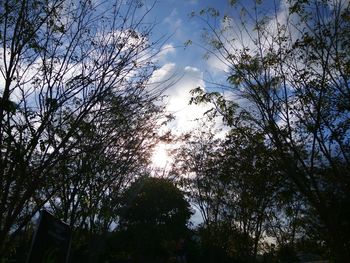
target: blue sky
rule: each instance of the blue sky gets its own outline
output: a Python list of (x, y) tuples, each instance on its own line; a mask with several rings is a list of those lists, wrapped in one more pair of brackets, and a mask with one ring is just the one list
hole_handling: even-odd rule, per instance
[[(201, 46), (206, 46), (201, 37), (205, 23), (197, 17), (190, 17), (193, 11), (197, 13), (201, 10), (210, 7), (217, 9), (221, 15), (227, 15), (239, 23), (240, 8), (244, 5), (244, 7), (251, 11), (253, 0), (245, 1), (240, 1), (236, 8), (231, 7), (230, 0), (158, 0), (155, 6), (147, 18), (148, 22), (157, 24), (153, 31), (151, 38), (156, 40), (163, 36), (166, 40), (159, 58), (159, 66), (161, 67), (155, 74), (157, 80), (165, 79), (170, 76), (175, 74), (180, 80), (169, 88), (165, 93), (168, 95), (167, 106), (169, 112), (175, 115), (176, 120), (170, 127), (174, 133), (186, 132), (196, 127), (195, 119), (201, 117), (205, 111), (209, 110), (209, 106), (203, 106), (187, 105), (191, 97), (189, 92), (193, 89), (199, 86), (207, 90), (211, 90), (216, 85), (208, 83), (225, 83), (227, 76), (226, 67), (213, 57), (206, 59), (203, 58), (205, 51)], [(264, 1), (259, 10), (265, 14), (269, 12), (274, 13), (275, 7), (279, 8), (285, 1), (275, 0), (273, 1)], [(145, 0), (145, 4), (144, 9), (150, 7), (155, 0)], [(219, 16), (214, 26), (219, 29), (222, 25), (220, 20), (223, 16)], [(185, 48), (184, 43), (190, 39), (194, 43)], [(247, 35), (242, 37), (249, 42)], [(248, 24), (248, 28), (253, 26)], [(236, 32), (240, 32), (239, 27)]]
[[(157, 24), (151, 37), (156, 40), (164, 36), (165, 42), (160, 57), (159, 62), (160, 70), (156, 73), (157, 79), (165, 79), (173, 74), (175, 74), (178, 81), (171, 87), (166, 92), (168, 99), (166, 100), (168, 111), (175, 115), (176, 121), (169, 127), (176, 133), (184, 132), (188, 131), (196, 126), (195, 119), (201, 117), (206, 110), (208, 110), (208, 106), (202, 106), (188, 105), (190, 98), (190, 90), (200, 86), (205, 88), (206, 84), (206, 80), (216, 80), (220, 76), (222, 80), (224, 75), (221, 69), (217, 70), (213, 69), (211, 61), (206, 60), (202, 57), (206, 51), (198, 46), (202, 41), (201, 35), (204, 24), (198, 18), (190, 18), (192, 11), (199, 12), (202, 8), (213, 7), (223, 12), (229, 8), (229, 0), (212, 1), (208, 0), (159, 0), (150, 14), (147, 19), (150, 23), (154, 22)], [(185, 48), (184, 43), (190, 39), (194, 43)], [(151, 0), (147, 0), (145, 7), (146, 9), (154, 2)]]
[[(176, 49), (176, 54), (169, 55), (169, 60), (175, 61), (177, 65), (183, 67), (190, 66), (195, 67), (203, 71), (205, 71), (207, 67), (205, 61), (202, 60), (204, 50), (195, 45), (202, 42), (201, 36), (203, 25), (199, 19), (193, 18), (190, 17), (192, 11), (199, 12), (202, 8), (213, 7), (223, 12), (229, 8), (229, 0), (220, 0), (216, 1), (204, 0), (159, 0), (150, 16), (159, 24), (155, 29), (153, 37), (156, 38), (163, 35), (171, 36), (167, 42), (172, 44)], [(190, 39), (195, 43), (195, 44), (187, 47), (186, 50), (183, 46), (185, 42)]]

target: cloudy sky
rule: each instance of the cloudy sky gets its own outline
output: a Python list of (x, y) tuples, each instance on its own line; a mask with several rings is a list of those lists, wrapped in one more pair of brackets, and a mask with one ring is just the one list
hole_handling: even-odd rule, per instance
[[(171, 127), (173, 132), (185, 132), (190, 130), (196, 126), (195, 119), (201, 117), (206, 110), (208, 110), (208, 106), (201, 106), (189, 105), (189, 101), (191, 96), (189, 91), (199, 86), (207, 90), (213, 89), (216, 85), (211, 83), (218, 83), (225, 84), (227, 67), (213, 56), (205, 59), (204, 57), (206, 44), (205, 46), (202, 35), (206, 26), (204, 21), (197, 17), (191, 17), (191, 13), (195, 12), (198, 14), (200, 10), (212, 7), (219, 11), (221, 16), (215, 21), (211, 18), (211, 25), (218, 29), (223, 26), (221, 19), (223, 15), (228, 15), (233, 21), (237, 20), (237, 26), (232, 34), (239, 38), (237, 43), (244, 43), (245, 46), (249, 46), (249, 40), (248, 34), (254, 31), (249, 29), (249, 22), (247, 26), (249, 33), (241, 34), (239, 18), (240, 14), (240, 10), (242, 6), (250, 10), (254, 2), (253, 0), (240, 1), (237, 8), (233, 8), (230, 4), (231, 0), (158, 0), (147, 19), (151, 23), (157, 23), (152, 36), (155, 41), (163, 36), (166, 40), (159, 56), (159, 63), (160, 69), (156, 72), (154, 77), (158, 80), (166, 79), (175, 75), (178, 81), (165, 92), (168, 96), (167, 103), (167, 108), (176, 118)], [(273, 11), (277, 8), (282, 18), (285, 1), (274, 0), (265, 2), (259, 7), (260, 11), (266, 14)], [(145, 0), (145, 4), (144, 8), (149, 8), (154, 2), (154, 0)], [(192, 44), (186, 47), (184, 45), (188, 40), (192, 40)]]
[[(195, 126), (195, 119), (201, 117), (208, 108), (207, 106), (201, 106), (189, 105), (189, 101), (191, 97), (189, 91), (199, 86), (208, 89), (207, 81), (213, 81), (223, 77), (224, 66), (212, 59), (207, 60), (203, 58), (205, 51), (199, 44), (203, 41), (201, 36), (204, 24), (198, 19), (189, 17), (192, 11), (199, 12), (202, 8), (214, 7), (220, 10), (227, 10), (230, 1), (226, 0), (209, 1), (211, 0), (159, 0), (148, 19), (157, 23), (152, 37), (155, 39), (162, 37), (168, 38), (165, 43), (159, 56), (159, 61), (160, 69), (155, 72), (155, 76), (157, 80), (166, 79), (173, 75), (177, 82), (169, 88), (165, 94), (169, 96), (166, 100), (167, 106), (167, 110), (175, 116), (176, 120), (172, 123), (171, 128), (174, 132), (187, 132)], [(189, 39), (194, 43), (186, 47), (184, 45)]]

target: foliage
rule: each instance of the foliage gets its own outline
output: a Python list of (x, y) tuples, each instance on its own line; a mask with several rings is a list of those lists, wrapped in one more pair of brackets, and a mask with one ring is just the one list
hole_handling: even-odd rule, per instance
[[(88, 124), (88, 129), (81, 132), (85, 140), (76, 147), (75, 154), (68, 159), (61, 162), (57, 172), (62, 175), (63, 184), (58, 192), (50, 200), (50, 207), (57, 216), (73, 226), (88, 230), (92, 233), (103, 233), (109, 231), (112, 223), (117, 221), (116, 214), (121, 193), (131, 180), (146, 171), (150, 158), (151, 150), (158, 139), (154, 135), (161, 124), (156, 124), (162, 116), (162, 108), (143, 100), (142, 97), (131, 97), (115, 98), (111, 95), (103, 104), (104, 110), (103, 114)], [(139, 109), (136, 113), (135, 106)]]
[(254, 261), (261, 249), (268, 232), (273, 237), (273, 231), (277, 227), (270, 222), (275, 215), (280, 219), (284, 216), (276, 213), (286, 201), (281, 200), (283, 193), (289, 191), (286, 187), (287, 182), (278, 166), (274, 162), (273, 157), (275, 153), (264, 144), (263, 135), (255, 132), (247, 127), (240, 129), (231, 129), (222, 140), (216, 136), (217, 131), (204, 125), (201, 129), (194, 131), (189, 135), (183, 137), (183, 143), (177, 153), (175, 164), (172, 172), (183, 177), (182, 182), (192, 203), (199, 209), (204, 221), (201, 227), (200, 235), (203, 250), (212, 253), (209, 257), (213, 263), (220, 253), (228, 260), (247, 261)]
[[(55, 211), (57, 215), (72, 225), (81, 225), (95, 231), (108, 228), (111, 221), (110, 215), (101, 220), (100, 215), (109, 212), (108, 203), (114, 189), (118, 192), (130, 174), (140, 167), (141, 160), (144, 164), (156, 139), (148, 140), (157, 128), (158, 118), (162, 109), (153, 104), (160, 96), (160, 89), (148, 89), (150, 77), (156, 68), (151, 58), (157, 51), (157, 43), (150, 43), (148, 39), (154, 25), (141, 23), (148, 11), (141, 14), (139, 1), (129, 1), (128, 6), (122, 1), (100, 3), (88, 0), (30, 0), (16, 1), (6, 0), (0, 2), (0, 71), (1, 75), (0, 106), (0, 255), (4, 252), (9, 244), (44, 206)], [(144, 156), (139, 162), (133, 163), (132, 154), (136, 157)], [(149, 120), (149, 126), (142, 127)]]
[(176, 242), (181, 238), (185, 238), (188, 232), (187, 225), (192, 212), (189, 204), (185, 199), (183, 193), (171, 182), (166, 179), (147, 177), (141, 177), (128, 188), (123, 195), (120, 201), (120, 207), (118, 229), (122, 237), (124, 251), (135, 257), (139, 256), (141, 257), (154, 258), (158, 257), (165, 258), (175, 254)]
[[(287, 1), (286, 6), (275, 6), (275, 13), (264, 13), (259, 3), (255, 4), (251, 10), (243, 7), (240, 20), (226, 15), (223, 19), (221, 28), (217, 28), (208, 20), (203, 19), (208, 27), (205, 35), (213, 55), (222, 61), (230, 70), (228, 77), (229, 88), (242, 102), (238, 105), (225, 109), (225, 105), (232, 102), (225, 100), (224, 103), (219, 95), (204, 93), (198, 89), (193, 91), (198, 95), (194, 102), (214, 102), (217, 112), (221, 114), (231, 127), (240, 128), (241, 123), (261, 132), (265, 137), (264, 143), (275, 152), (273, 158), (306, 203), (302, 207), (308, 209), (308, 213), (317, 227), (313, 230), (314, 234), (326, 242), (331, 251), (331, 255), (336, 262), (350, 261), (349, 249), (350, 214), (348, 208), (349, 192), (349, 106), (349, 36), (349, 4), (345, 1), (330, 1)], [(216, 15), (213, 20), (218, 20)]]

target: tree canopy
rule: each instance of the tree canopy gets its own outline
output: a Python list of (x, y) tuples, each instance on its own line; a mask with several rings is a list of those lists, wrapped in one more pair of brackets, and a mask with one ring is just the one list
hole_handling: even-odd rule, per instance
[(12, 250), (7, 247), (15, 237), (29, 225), (40, 209), (46, 207), (71, 225), (97, 232), (108, 229), (113, 220), (108, 214), (108, 205), (131, 179), (147, 167), (151, 150), (157, 141), (158, 128), (164, 119), (163, 108), (159, 103), (161, 90), (153, 85), (150, 89), (150, 78), (156, 67), (153, 57), (159, 50), (158, 42), (149, 42), (150, 33), (154, 25), (141, 23), (150, 9), (142, 9), (139, 1), (108, 1), (101, 3), (95, 1), (61, 0), (54, 1), (28, 0), (18, 1), (6, 0), (0, 3), (0, 99), (0, 253)]
[[(314, 1), (286, 1), (285, 5), (275, 5), (273, 13), (264, 12), (262, 1), (256, 1), (250, 8), (245, 6), (239, 1), (232, 1), (233, 8), (241, 9), (239, 18), (228, 15), (221, 16), (213, 9), (204, 10), (197, 15), (207, 26), (204, 35), (208, 45), (209, 53), (221, 61), (228, 68), (226, 89), (232, 93), (234, 98), (239, 98), (240, 102), (228, 99), (217, 92), (206, 92), (200, 88), (194, 90), (193, 102), (212, 102), (217, 113), (221, 114), (228, 125), (233, 128), (242, 130), (246, 125), (264, 135), (264, 143), (275, 152), (274, 161), (305, 201), (305, 206), (314, 217), (319, 240), (324, 240), (331, 249), (332, 256), (336, 262), (344, 262), (349, 260), (349, 239), (350, 221), (349, 204), (349, 110), (349, 27), (349, 4), (345, 1)], [(222, 19), (221, 27), (216, 27), (216, 19)]]
[(134, 255), (153, 257), (170, 257), (175, 251), (176, 243), (179, 239), (184, 238), (188, 235), (188, 226), (192, 211), (189, 203), (185, 198), (184, 194), (170, 181), (162, 178), (142, 177), (130, 185), (123, 195), (120, 201), (120, 207), (118, 228), (124, 235), (123, 243), (126, 243), (127, 251)]
[[(182, 240), (191, 251), (191, 262), (286, 262), (324, 259), (336, 263), (350, 262), (350, 3), (345, 0), (331, 0), (241, 1), (230, 1), (224, 14), (211, 7), (191, 13), (190, 17), (204, 24), (200, 46), (206, 50), (205, 58), (209, 58), (222, 67), (222, 72), (215, 72), (215, 76), (224, 75), (226, 83), (193, 89), (191, 103), (212, 105), (197, 127), (185, 134), (176, 135), (169, 131), (161, 137), (160, 130), (173, 117), (165, 111), (162, 92), (170, 82), (157, 82), (166, 70), (157, 71), (157, 57), (164, 42), (154, 39), (154, 26), (147, 17), (154, 5), (138, 0), (120, 1), (61, 0), (2, 0), (0, 4), (0, 262), (25, 261), (38, 212), (45, 209), (68, 224), (73, 231), (71, 260), (75, 262), (99, 262), (125, 260), (166, 262), (174, 259), (177, 241)], [(152, 150), (161, 140), (171, 143), (172, 160), (164, 171), (151, 169)], [(189, 227), (194, 206), (202, 216), (203, 221)], [(194, 42), (186, 41), (187, 49)]]

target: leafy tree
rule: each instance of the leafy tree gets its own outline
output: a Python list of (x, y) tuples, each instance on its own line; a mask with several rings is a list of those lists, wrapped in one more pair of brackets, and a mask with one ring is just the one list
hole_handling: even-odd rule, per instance
[(64, 160), (59, 168), (58, 173), (62, 175), (64, 183), (50, 201), (50, 207), (57, 216), (73, 226), (88, 230), (92, 233), (108, 232), (112, 223), (117, 220), (114, 215), (118, 207), (118, 200), (122, 192), (129, 182), (146, 170), (147, 165), (150, 161), (151, 150), (158, 141), (156, 134), (161, 124), (158, 120), (163, 116), (162, 108), (135, 96), (127, 97), (121, 99), (110, 97), (104, 103), (104, 112), (88, 124), (82, 134), (85, 140), (76, 146), (76, 153), (69, 160)]
[(190, 198), (191, 202), (197, 207), (200, 212), (206, 226), (208, 227), (212, 224), (219, 222), (220, 218), (219, 212), (223, 204), (222, 199), (227, 188), (224, 183), (220, 181), (219, 176), (220, 163), (222, 155), (220, 153), (220, 140), (216, 138), (212, 128), (205, 125), (203, 127), (188, 134), (183, 135), (180, 139), (182, 143), (175, 153), (175, 159), (174, 164), (170, 173), (173, 177), (178, 179), (186, 193)]
[[(99, 140), (94, 141), (86, 135), (89, 129), (99, 128), (105, 112), (107, 111), (105, 98), (110, 97), (127, 103), (130, 111), (147, 111), (147, 107), (136, 107), (141, 99), (145, 105), (158, 97), (159, 93), (157, 89), (147, 89), (150, 77), (155, 68), (151, 59), (158, 43), (150, 44), (148, 38), (153, 26), (141, 23), (147, 13), (139, 15), (140, 1), (129, 1), (128, 6), (122, 1), (98, 3), (94, 1), (81, 0), (24, 0), (18, 1), (6, 0), (0, 2), (0, 71), (1, 75), (0, 104), (0, 255), (5, 249), (5, 244), (28, 224), (32, 218), (57, 192), (65, 182), (58, 173), (67, 159), (76, 155), (87, 136), (90, 149), (108, 150), (105, 143), (101, 148)], [(129, 124), (138, 126), (132, 119)], [(119, 113), (116, 106), (114, 118)], [(139, 98), (134, 100), (134, 104), (130, 103), (131, 98)], [(99, 118), (99, 123), (90, 123)], [(131, 139), (130, 143), (141, 143)]]
[(120, 202), (121, 204), (119, 216), (118, 228), (123, 238), (123, 244), (118, 244), (124, 247), (125, 251), (135, 257), (166, 258), (175, 252), (177, 239), (186, 238), (188, 221), (192, 213), (189, 203), (185, 199), (183, 193), (171, 182), (166, 179), (147, 177), (141, 177), (126, 190)]
[[(243, 116), (245, 121), (266, 135), (266, 143), (276, 150), (275, 160), (308, 203), (310, 214), (316, 215), (314, 223), (318, 226), (317, 232), (322, 236), (330, 248), (335, 262), (345, 262), (350, 260), (349, 233), (350, 229), (349, 192), (349, 131), (349, 36), (349, 4), (345, 1), (318, 1), (287, 1), (284, 5), (274, 7), (275, 12), (266, 13), (260, 1), (256, 1), (251, 10), (239, 3), (231, 2), (237, 7), (241, 6), (241, 19), (237, 21), (234, 16), (224, 15), (221, 28), (216, 28), (214, 23), (203, 18), (208, 27), (205, 35), (212, 48), (211, 52), (227, 65), (229, 71), (228, 78), (229, 88), (236, 96), (242, 99), (240, 104), (226, 100), (218, 93), (207, 94), (200, 89), (195, 90), (197, 102), (210, 101), (214, 103), (218, 112), (222, 114), (229, 125), (235, 127)], [(200, 14), (210, 13), (215, 21), (221, 15), (211, 9)]]
[[(279, 169), (273, 162), (273, 152), (265, 146), (262, 135), (246, 128), (244, 133), (242, 129), (233, 129), (229, 131), (224, 139), (215, 138), (215, 133), (210, 129), (205, 128), (184, 137), (184, 143), (177, 154), (176, 165), (173, 172), (185, 177), (182, 181), (193, 204), (197, 206), (203, 217), (204, 221), (201, 230), (208, 245), (217, 244), (220, 251), (224, 248), (227, 257), (242, 260), (252, 260), (256, 258), (269, 224), (268, 223), (270, 214), (274, 214), (278, 195), (282, 190), (282, 175)], [(214, 254), (220, 253), (213, 247)]]
[[(241, 130), (236, 130), (232, 129), (225, 140), (223, 149), (225, 158), (222, 173), (229, 178), (230, 191), (225, 195), (227, 218), (232, 221), (243, 235), (251, 237), (252, 241), (250, 252), (250, 256), (256, 258), (267, 227), (266, 223), (269, 215), (274, 213), (274, 208), (279, 191), (283, 189), (282, 182), (284, 182), (283, 178), (278, 166), (275, 165), (272, 158), (273, 152), (264, 145), (262, 135), (248, 129), (243, 134)], [(248, 137), (244, 134), (250, 134)]]
[(199, 226), (197, 230), (199, 237), (199, 245), (201, 253), (202, 253), (200, 262), (243, 262), (250, 262), (251, 258), (250, 252), (246, 249), (253, 246), (253, 240), (248, 236), (244, 234), (237, 229), (228, 222), (223, 221), (218, 224), (214, 225), (208, 228), (204, 225)]

